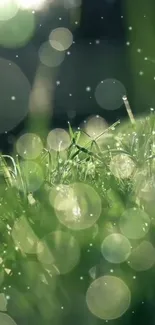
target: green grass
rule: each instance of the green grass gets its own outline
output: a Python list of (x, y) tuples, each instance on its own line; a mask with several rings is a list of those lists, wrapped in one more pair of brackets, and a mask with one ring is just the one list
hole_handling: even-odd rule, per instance
[[(134, 123), (127, 121), (123, 123), (118, 122), (111, 126), (98, 137), (92, 140), (86, 133), (79, 129), (73, 130), (69, 123), (68, 129), (72, 143), (69, 148), (62, 152), (54, 152), (44, 148), (41, 154), (35, 161), (41, 169), (43, 177), (39, 187), (40, 177), (40, 170), (35, 169), (28, 161), (23, 169), (22, 160), (18, 155), (12, 156), (0, 155), (0, 162), (0, 256), (2, 260), (0, 266), (0, 276), (1, 292), (6, 292), (10, 297), (8, 304), (8, 313), (18, 321), (22, 319), (24, 325), (28, 319), (29, 323), (42, 324), (63, 324), (64, 319), (71, 311), (71, 303), (70, 299), (75, 291), (85, 293), (90, 281), (89, 269), (95, 264), (101, 264), (96, 260), (99, 255), (101, 242), (106, 235), (118, 231), (118, 223), (123, 212), (127, 209), (135, 207), (146, 211), (154, 221), (155, 167), (155, 116), (153, 112), (150, 115), (139, 119)], [(40, 240), (49, 233), (56, 230), (62, 230), (75, 236), (79, 243), (81, 251), (81, 258), (79, 264), (72, 272), (66, 275), (59, 276), (59, 280), (54, 280), (38, 260), (36, 254), (28, 254), (17, 247), (12, 237), (12, 230), (16, 220), (24, 215), (29, 226)], [(69, 185), (78, 182), (88, 184), (95, 189), (102, 201), (102, 211), (98, 222), (88, 229), (76, 231), (67, 228), (59, 222), (55, 212), (49, 201), (49, 193), (56, 185), (63, 184)], [(133, 291), (133, 305), (144, 298), (146, 289), (150, 282), (143, 275), (143, 288), (134, 289), (132, 278), (135, 273), (129, 269), (124, 265), (116, 269), (116, 274), (127, 280)], [(117, 174), (117, 169), (115, 163), (112, 171), (111, 161), (115, 156), (119, 157), (123, 154), (127, 156), (134, 167), (129, 177), (122, 178), (121, 174)], [(148, 180), (152, 181), (151, 196), (150, 189), (141, 192), (142, 187)], [(154, 230), (154, 222), (152, 222), (150, 233), (152, 243), (155, 242), (153, 234)], [(91, 242), (95, 250), (90, 255), (86, 252)], [(63, 314), (61, 308), (65, 304), (65, 317)], [(83, 274), (85, 281), (78, 281)], [(33, 172), (29, 175), (29, 166)], [(150, 276), (155, 277), (153, 270)], [(105, 272), (109, 272), (108, 265)], [(5, 269), (10, 270), (8, 275)], [(38, 190), (33, 190), (37, 186)], [(51, 290), (53, 286), (57, 288)]]

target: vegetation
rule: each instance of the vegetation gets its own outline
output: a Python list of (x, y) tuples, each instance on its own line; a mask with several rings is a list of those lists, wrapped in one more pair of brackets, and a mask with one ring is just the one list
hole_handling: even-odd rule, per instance
[[(0, 155), (0, 162), (0, 258), (0, 275), (1, 291), (7, 298), (7, 312), (17, 323), (28, 324), (72, 324), (97, 324), (101, 321), (91, 314), (85, 304), (85, 298), (86, 292), (92, 280), (106, 274), (113, 275), (124, 280), (130, 289), (132, 298), (130, 309), (118, 320), (122, 324), (130, 324), (139, 305), (150, 300), (154, 292), (154, 280), (155, 274), (153, 265), (154, 257), (149, 267), (145, 258), (148, 251), (143, 252), (143, 268), (137, 271), (135, 267), (130, 267), (130, 260), (126, 259), (123, 263), (111, 263), (102, 256), (101, 249), (101, 244), (108, 235), (115, 233), (120, 233), (120, 227), (128, 236), (133, 250), (145, 240), (153, 245), (155, 244), (154, 233), (155, 219), (154, 214), (155, 176), (155, 121), (154, 112), (148, 116), (138, 119), (132, 123), (116, 123), (102, 132), (99, 136), (93, 138), (81, 129), (73, 130), (69, 123), (70, 146), (66, 150), (56, 151), (44, 148), (39, 156), (35, 159), (24, 160), (17, 155), (12, 156)], [(101, 200), (102, 208), (98, 219), (88, 227), (84, 220), (83, 227), (77, 229), (62, 222), (62, 208), (60, 203), (70, 206), (73, 192), (69, 192), (67, 199), (63, 191), (55, 207), (54, 202), (63, 185), (67, 185), (67, 189), (73, 189), (72, 184), (80, 184), (88, 184), (87, 192), (88, 206), (85, 201), (85, 196), (79, 199), (79, 204), (83, 211), (83, 216), (98, 203), (98, 196)], [(135, 232), (135, 226), (143, 226), (143, 224), (130, 224), (127, 230), (121, 223), (121, 217), (130, 209), (145, 212), (149, 220), (144, 231), (144, 235)], [(69, 257), (65, 254), (65, 247), (66, 237), (57, 239), (48, 240), (48, 234), (56, 231), (63, 232), (70, 236), (69, 245), (74, 250), (68, 251)], [(44, 237), (48, 247), (36, 253), (36, 242), (40, 242)], [(75, 246), (71, 240), (75, 237), (80, 249), (80, 259)], [(52, 258), (50, 252), (53, 248), (55, 253), (53, 262), (47, 263)], [(83, 193), (83, 188), (78, 185), (78, 196)], [(96, 201), (91, 191), (92, 187), (96, 192)], [(57, 250), (59, 245), (61, 249)]]

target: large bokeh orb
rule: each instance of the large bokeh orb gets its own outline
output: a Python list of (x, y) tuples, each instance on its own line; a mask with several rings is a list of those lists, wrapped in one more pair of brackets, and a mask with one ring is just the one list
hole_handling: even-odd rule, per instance
[(110, 110), (108, 111), (119, 109), (123, 104), (123, 98), (122, 100), (123, 95), (126, 95), (126, 90), (124, 86), (120, 81), (115, 79), (109, 78), (110, 79), (106, 79), (96, 86), (95, 95), (96, 100), (100, 107), (106, 110)]
[(112, 276), (103, 276), (99, 278), (92, 282), (87, 291), (86, 296), (86, 301), (89, 309), (91, 313), (100, 318), (104, 320), (109, 320), (116, 319), (120, 317), (126, 312), (130, 305), (131, 295), (130, 291), (127, 285), (119, 278)]
[(100, 216), (102, 207), (101, 199), (99, 195), (93, 187), (87, 184), (81, 183), (73, 183), (70, 187), (64, 189), (67, 190), (62, 193), (62, 191), (57, 194), (54, 202), (54, 206), (56, 214), (60, 222), (67, 227), (73, 230), (80, 230), (88, 228), (94, 225)]
[(120, 218), (120, 222), (119, 223), (121, 231), (127, 238), (134, 239), (140, 239), (142, 238), (148, 233), (150, 224), (150, 219), (146, 212), (141, 209), (137, 208), (131, 208), (127, 210), (126, 210)]
[(0, 324), (3, 325), (17, 325), (17, 323), (15, 323), (15, 321), (8, 315), (4, 313), (0, 312)]
[(114, 233), (106, 237), (102, 243), (101, 248), (101, 252), (105, 259), (110, 262), (113, 263), (121, 263), (127, 260), (130, 254), (131, 250), (131, 245), (128, 239), (123, 235), (118, 233)]
[(155, 263), (155, 249), (151, 243), (145, 240), (146, 241), (142, 241), (135, 249), (134, 248), (129, 258), (129, 266), (136, 271), (145, 271), (151, 268)]

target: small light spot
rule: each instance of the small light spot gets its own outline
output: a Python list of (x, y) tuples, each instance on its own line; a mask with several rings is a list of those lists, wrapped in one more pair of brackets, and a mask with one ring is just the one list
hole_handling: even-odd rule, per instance
[(87, 92), (90, 92), (91, 91), (91, 87), (89, 86), (87, 86), (86, 89)]
[(83, 280), (83, 276), (82, 277), (81, 275), (80, 280)]
[(16, 97), (15, 96), (11, 96), (11, 100), (14, 100), (12, 101), (16, 100)]

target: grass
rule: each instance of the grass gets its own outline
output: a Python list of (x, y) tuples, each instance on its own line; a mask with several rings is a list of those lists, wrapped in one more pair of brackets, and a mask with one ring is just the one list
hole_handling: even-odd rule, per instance
[[(127, 121), (123, 124), (118, 121), (99, 136), (93, 139), (81, 129), (73, 130), (69, 123), (68, 127), (71, 143), (67, 150), (60, 152), (50, 151), (45, 147), (40, 155), (34, 162), (28, 161), (23, 164), (22, 159), (17, 155), (12, 156), (0, 155), (0, 240), (0, 278), (1, 290), (9, 296), (8, 305), (8, 313), (19, 322), (22, 318), (22, 324), (27, 324), (27, 319), (30, 323), (41, 324), (62, 324), (71, 310), (71, 298), (76, 291), (84, 294), (90, 282), (89, 268), (97, 264), (100, 271), (100, 243), (106, 235), (118, 231), (118, 223), (123, 212), (130, 208), (136, 207), (146, 211), (153, 221), (150, 232), (151, 240), (155, 242), (153, 234), (154, 230), (154, 201), (155, 187), (154, 183), (155, 175), (155, 116), (152, 112), (150, 115), (133, 121), (133, 114), (131, 122)], [(79, 243), (81, 251), (81, 258), (79, 264), (71, 273), (52, 278), (50, 273), (38, 260), (35, 254), (25, 252), (26, 248), (22, 250), (12, 238), (12, 230), (17, 220), (23, 215), (27, 221), (27, 225), (33, 232), (34, 236), (40, 239), (52, 231), (63, 230), (75, 236)], [(90, 228), (76, 232), (67, 228), (59, 222), (54, 210), (49, 201), (49, 193), (56, 185), (63, 184), (69, 185), (78, 182), (88, 184), (95, 189), (102, 201), (102, 211), (98, 222)], [(124, 276), (133, 289), (132, 277), (134, 273), (124, 266), (116, 268), (116, 274)], [(144, 275), (143, 280), (143, 289), (134, 290), (134, 303), (144, 298), (148, 284)], [(89, 243), (93, 243), (94, 250), (88, 254)], [(122, 168), (121, 163), (127, 158), (128, 160)], [(78, 281), (82, 275), (86, 281)], [(64, 315), (60, 308), (65, 306)], [(131, 167), (131, 171), (127, 177), (126, 173)], [(34, 167), (35, 162), (40, 169)], [(150, 275), (154, 277), (154, 271)]]

